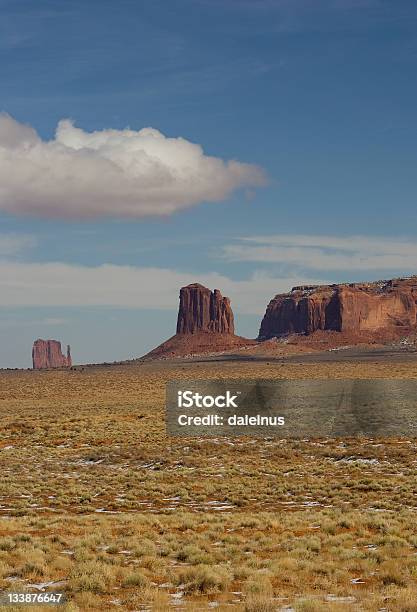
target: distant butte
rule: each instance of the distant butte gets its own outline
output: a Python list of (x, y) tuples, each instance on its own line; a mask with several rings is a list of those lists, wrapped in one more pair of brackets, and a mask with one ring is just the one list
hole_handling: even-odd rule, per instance
[(66, 357), (62, 352), (60, 341), (39, 339), (34, 342), (32, 352), (33, 369), (61, 368), (66, 367), (72, 367), (72, 361), (70, 349), (70, 346), (67, 346), (67, 353)]
[(177, 333), (168, 340), (146, 355), (145, 358), (154, 359), (184, 357), (194, 355), (224, 352), (250, 345), (256, 344), (256, 341), (247, 339), (234, 334), (234, 318), (229, 298), (223, 296), (218, 289), (212, 291), (197, 282), (181, 288), (179, 299), (179, 308), (177, 322)]

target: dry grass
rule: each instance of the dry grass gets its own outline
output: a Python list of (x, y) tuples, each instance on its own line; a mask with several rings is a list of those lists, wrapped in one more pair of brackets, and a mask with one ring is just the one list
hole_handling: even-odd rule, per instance
[(127, 610), (208, 609), (265, 612), (292, 607), (295, 611), (336, 610), (417, 610), (416, 447), (415, 440), (333, 440), (175, 439), (166, 437), (163, 418), (165, 381), (180, 378), (282, 378), (417, 377), (417, 364), (352, 363), (295, 365), (237, 364), (153, 364), (95, 368), (65, 372), (0, 372), (0, 589), (16, 590), (56, 580), (50, 589), (67, 592), (67, 610)]

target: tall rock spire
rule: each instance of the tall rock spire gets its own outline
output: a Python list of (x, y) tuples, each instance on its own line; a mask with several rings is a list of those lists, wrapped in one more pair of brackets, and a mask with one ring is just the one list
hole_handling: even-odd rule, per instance
[(67, 367), (71, 367), (72, 365), (71, 349), (70, 345), (67, 345), (67, 363)]

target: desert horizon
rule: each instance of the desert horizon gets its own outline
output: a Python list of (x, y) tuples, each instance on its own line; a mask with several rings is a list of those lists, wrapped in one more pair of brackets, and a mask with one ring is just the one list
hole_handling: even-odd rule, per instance
[[(257, 345), (256, 355), (271, 355), (271, 343), (263, 344), (266, 340), (274, 340), (280, 343), (281, 354), (289, 354), (299, 349), (308, 351), (323, 350), (332, 350), (360, 345), (390, 345), (409, 350), (415, 345), (417, 328), (417, 275), (357, 283), (346, 283), (327, 285), (306, 285), (293, 287), (287, 293), (275, 295), (269, 303), (260, 324), (258, 336), (253, 340), (236, 335), (233, 310), (229, 297), (223, 297), (219, 289), (211, 290), (198, 283), (192, 283), (180, 289), (176, 334), (148, 353), (137, 358), (154, 359), (210, 355), (247, 350)], [(54, 339), (36, 339), (33, 345), (32, 353), (33, 369), (72, 367), (71, 346), (67, 344), (66, 357), (62, 352), (61, 343)], [(315, 295), (320, 299), (320, 305), (314, 302)]]

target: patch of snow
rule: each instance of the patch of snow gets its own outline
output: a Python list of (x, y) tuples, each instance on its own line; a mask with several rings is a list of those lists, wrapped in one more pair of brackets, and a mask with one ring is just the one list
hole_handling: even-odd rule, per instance
[(62, 580), (60, 581), (50, 581), (41, 583), (37, 583), (29, 584), (27, 586), (34, 589), (41, 591), (45, 591), (47, 588), (54, 587), (59, 588), (65, 586), (67, 581), (66, 580)]
[(325, 600), (329, 602), (348, 603), (355, 603), (356, 599), (354, 596), (338, 596), (331, 594), (330, 594), (325, 597)]

